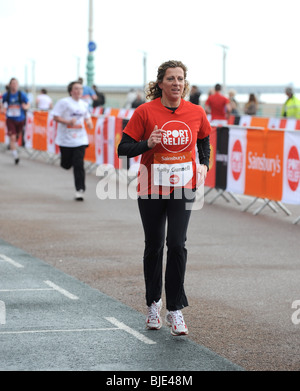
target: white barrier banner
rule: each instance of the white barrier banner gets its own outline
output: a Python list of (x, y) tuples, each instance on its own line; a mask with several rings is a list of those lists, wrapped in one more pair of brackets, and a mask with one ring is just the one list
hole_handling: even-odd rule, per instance
[(284, 151), (283, 179), (283, 191), (282, 202), (293, 204), (300, 204), (300, 133), (296, 132), (289, 132), (285, 132)]
[(245, 186), (246, 159), (247, 145), (247, 129), (232, 129), (232, 127), (229, 131), (228, 159), (227, 174), (227, 186), (226, 191), (233, 192), (239, 194), (244, 194)]
[(47, 150), (50, 154), (51, 153), (55, 154), (55, 140), (57, 127), (57, 123), (53, 118), (52, 112), (49, 112), (48, 114), (47, 125), (47, 130), (48, 128), (47, 135)]
[(34, 113), (31, 111), (27, 111), (26, 116), (26, 120), (25, 135), (24, 133), (25, 139), (25, 148), (27, 148), (31, 149), (33, 144), (33, 135), (34, 117)]

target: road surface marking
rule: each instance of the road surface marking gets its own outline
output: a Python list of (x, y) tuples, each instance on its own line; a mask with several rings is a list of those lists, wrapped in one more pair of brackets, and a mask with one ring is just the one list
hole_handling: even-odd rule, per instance
[(82, 332), (101, 331), (110, 331), (119, 330), (119, 328), (96, 328), (94, 329), (56, 329), (52, 330), (48, 329), (43, 330), (31, 330), (11, 331), (6, 331), (0, 332), (0, 335), (7, 334), (29, 334), (48, 333), (57, 333)]
[(53, 291), (53, 288), (23, 288), (21, 289), (0, 289), (0, 292), (12, 292), (29, 291)]
[(6, 324), (6, 310), (5, 303), (2, 301), (0, 301), (0, 324)]
[(58, 286), (52, 282), (48, 280), (43, 282), (45, 283), (49, 286), (55, 290), (59, 292), (70, 299), (74, 300), (78, 300), (79, 298), (66, 290)]
[(127, 326), (123, 323), (118, 321), (118, 320), (113, 317), (105, 317), (106, 320), (115, 325), (120, 329), (121, 329), (127, 332), (146, 344), (156, 344), (156, 342), (151, 340), (135, 330)]
[(18, 268), (24, 268), (24, 266), (10, 258), (3, 254), (0, 254), (0, 258), (6, 262), (7, 262), (14, 266)]

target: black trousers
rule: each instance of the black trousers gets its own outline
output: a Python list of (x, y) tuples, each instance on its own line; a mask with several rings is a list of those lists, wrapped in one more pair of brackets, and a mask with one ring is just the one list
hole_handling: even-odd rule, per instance
[(184, 288), (184, 282), (187, 258), (187, 252), (185, 245), (188, 226), (191, 210), (185, 206), (194, 202), (195, 194), (191, 189), (188, 194), (182, 189), (177, 189), (167, 197), (161, 196), (157, 199), (138, 197), (138, 204), (145, 235), (145, 245), (143, 262), (146, 293), (146, 302), (148, 306), (161, 298), (162, 290), (163, 258), (165, 235), (167, 233), (166, 241), (167, 249), (167, 257), (165, 275), (166, 306), (169, 311), (179, 310), (189, 305)]
[(60, 146), (61, 158), (61, 167), (65, 169), (69, 169), (73, 166), (74, 179), (76, 191), (85, 190), (85, 175), (84, 162), (85, 150), (87, 146), (83, 145), (84, 146), (72, 147), (64, 147)]

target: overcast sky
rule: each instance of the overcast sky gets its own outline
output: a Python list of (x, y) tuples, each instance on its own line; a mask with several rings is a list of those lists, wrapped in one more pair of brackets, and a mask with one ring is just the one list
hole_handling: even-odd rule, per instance
[[(226, 62), (226, 85), (282, 85), (292, 84), (296, 87), (300, 87), (300, 62), (299, 33), (300, 0), (253, 0), (249, 1), (235, 0), (150, 0), (94, 0), (93, 40), (98, 44), (94, 53), (95, 75), (94, 82), (98, 85), (143, 85), (143, 51), (147, 52), (147, 81), (155, 80), (157, 67), (163, 62), (170, 59), (179, 59), (188, 66), (188, 79), (192, 84), (203, 85), (213, 85), (218, 82), (222, 83), (223, 73), (223, 51), (219, 44), (228, 46)], [(40, 85), (65, 85), (77, 78), (80, 63), (80, 76), (86, 77), (86, 61), (88, 49), (89, 0), (0, 0), (1, 55), (0, 66), (0, 85), (6, 84), (12, 76), (17, 77), (22, 85), (27, 78), (28, 85), (32, 83), (32, 65), (35, 64), (35, 84)]]

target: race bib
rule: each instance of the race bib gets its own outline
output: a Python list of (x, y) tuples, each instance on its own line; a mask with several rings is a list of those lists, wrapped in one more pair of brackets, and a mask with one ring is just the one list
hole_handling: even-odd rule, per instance
[(173, 187), (183, 187), (193, 178), (193, 174), (192, 159), (191, 152), (181, 152), (183, 153), (173, 154), (169, 153), (161, 154), (154, 154), (153, 174), (154, 178), (154, 185)]
[(19, 105), (9, 105), (7, 111), (7, 116), (10, 117), (20, 117), (21, 115), (21, 109)]
[(70, 133), (72, 138), (77, 138), (84, 129), (82, 125), (81, 121), (77, 121), (74, 125), (68, 125), (67, 128)]

